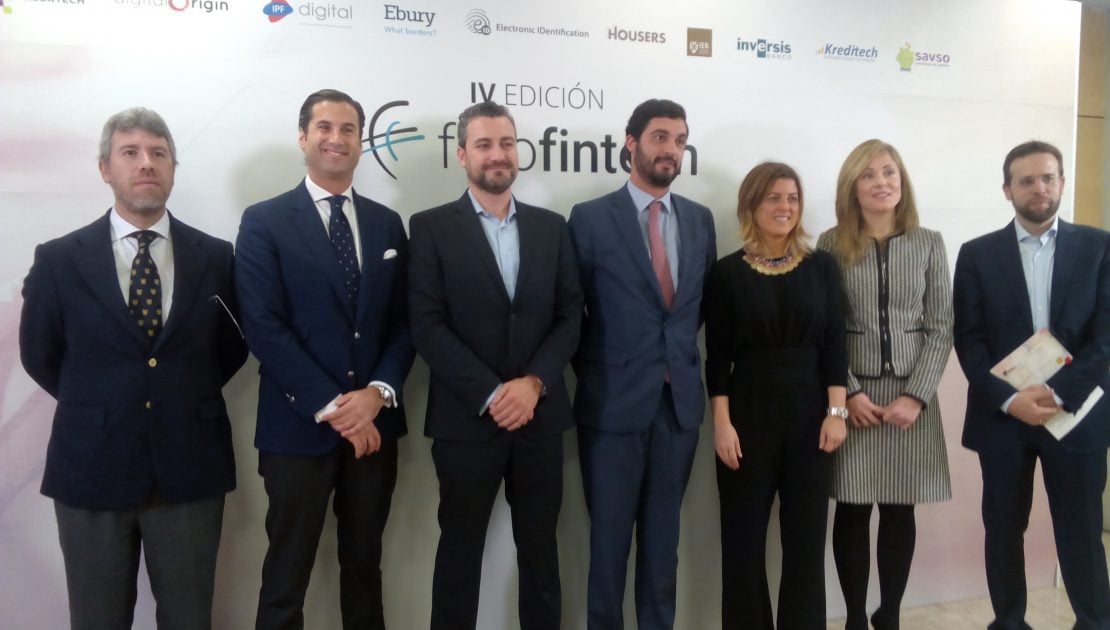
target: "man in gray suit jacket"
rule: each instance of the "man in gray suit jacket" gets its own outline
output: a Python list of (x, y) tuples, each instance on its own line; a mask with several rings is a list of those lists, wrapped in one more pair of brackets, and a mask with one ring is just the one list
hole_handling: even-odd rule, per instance
[(640, 630), (673, 627), (680, 510), (693, 459), (705, 402), (696, 337), (700, 326), (704, 277), (716, 258), (715, 230), (709, 208), (670, 192), (670, 184), (680, 172), (688, 133), (684, 108), (672, 101), (651, 99), (636, 107), (626, 127), (626, 145), (632, 167), (629, 183), (611, 194), (574, 206), (569, 220), (586, 306), (580, 346), (574, 364), (578, 380), (575, 408), (586, 499), (591, 521), (591, 560), (588, 589), (588, 628), (620, 628), (627, 561), (633, 527), (637, 530), (636, 605)]

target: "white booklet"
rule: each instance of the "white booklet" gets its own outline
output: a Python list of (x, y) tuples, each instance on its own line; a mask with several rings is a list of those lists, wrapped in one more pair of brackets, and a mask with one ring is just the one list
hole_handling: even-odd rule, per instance
[[(1047, 329), (1041, 329), (992, 368), (991, 373), (1019, 390), (1031, 385), (1043, 384), (1057, 372), (1072, 361), (1073, 357)], [(1095, 387), (1078, 411), (1074, 414), (1061, 410), (1046, 423), (1045, 427), (1057, 440), (1061, 439), (1078, 425), (1105, 393), (1101, 387)]]

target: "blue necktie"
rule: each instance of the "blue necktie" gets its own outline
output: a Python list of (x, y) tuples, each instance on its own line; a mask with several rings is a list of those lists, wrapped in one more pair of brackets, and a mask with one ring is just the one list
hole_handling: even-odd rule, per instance
[(329, 233), (332, 246), (344, 275), (347, 297), (352, 308), (357, 305), (359, 284), (361, 275), (352, 231), (349, 223), (343, 212), (343, 207), (346, 197), (342, 195), (334, 195), (329, 198), (331, 209), (329, 221)]
[(141, 230), (128, 235), (136, 237), (139, 246), (131, 267), (128, 305), (131, 313), (136, 319), (138, 325), (148, 339), (153, 341), (161, 330), (163, 322), (160, 279), (157, 268), (150, 254), (150, 245), (159, 236), (155, 231)]

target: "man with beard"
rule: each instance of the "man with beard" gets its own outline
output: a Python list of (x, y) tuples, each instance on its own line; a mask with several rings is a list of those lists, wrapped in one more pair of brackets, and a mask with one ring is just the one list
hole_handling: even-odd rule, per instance
[(269, 505), (265, 522), (269, 545), (263, 566), (255, 630), (291, 630), (304, 628), (303, 605), (330, 499), (335, 516), (339, 559), (339, 601), (344, 630), (373, 630), (385, 628), (381, 575), (382, 538), (397, 477), (398, 441), (407, 431), (400, 397), (414, 354), (408, 328), (406, 289), (407, 241), (399, 214), (357, 193), (352, 186), (365, 120), (361, 105), (344, 92), (327, 89), (310, 94), (300, 108), (298, 141), (307, 167), (307, 177), (293, 189), (244, 210), (237, 242), (237, 280), (242, 298), (244, 327), (250, 349), (261, 363), (255, 444)]
[(175, 144), (163, 118), (148, 108), (131, 108), (110, 117), (102, 129), (98, 170), (115, 195), (114, 207), (90, 225), (38, 247), (23, 292), (24, 301), (19, 336), (21, 359), (28, 374), (57, 401), (41, 491), (53, 499), (68, 588), (71, 628), (78, 630), (126, 629), (132, 626), (140, 552), (144, 555), (160, 629), (202, 630), (210, 628), (214, 580), (226, 493), (234, 489), (236, 481), (229, 417), (220, 390), (245, 361), (247, 351), (233, 316), (236, 305), (231, 244), (189, 227), (166, 210), (177, 162)]
[[(1110, 590), (1102, 541), (1102, 496), (1107, 474), (1106, 450), (1110, 442), (1110, 396), (1096, 397), (1110, 389), (1110, 234), (1094, 228), (1069, 224), (1056, 216), (1065, 182), (1060, 151), (1050, 144), (1033, 140), (1015, 147), (1005, 158), (1003, 191), (1015, 210), (1015, 220), (1002, 229), (970, 241), (961, 248), (956, 264), (954, 286), (955, 348), (969, 383), (963, 445), (978, 452), (983, 476), (982, 514), (985, 528), (986, 573), (995, 619), (990, 628), (1007, 629), (1029, 628), (1024, 621), (1026, 602), (1023, 537), (1028, 524), (1037, 459), (1041, 462), (1063, 580), (1080, 629), (1110, 629)], [(1037, 330), (1048, 329), (1073, 357), (1048, 381), (1017, 390), (989, 371)], [(1060, 411), (1074, 414), (1087, 403), (1095, 405), (1070, 433), (1058, 440), (1043, 426)]]
[(573, 207), (569, 222), (586, 303), (581, 344), (574, 362), (578, 381), (575, 405), (581, 466), (591, 524), (588, 599), (588, 627), (592, 630), (621, 628), (626, 568), (633, 527), (637, 532), (636, 597), (637, 622), (640, 630), (672, 628), (675, 616), (677, 556), (681, 504), (691, 468), (705, 403), (697, 340), (705, 275), (717, 257), (712, 215), (706, 207), (671, 192), (669, 186), (681, 170), (688, 134), (684, 109), (675, 102), (651, 99), (636, 107), (627, 125), (625, 149), (631, 154), (631, 180), (615, 192)]
[(457, 159), (467, 174), (468, 188), (458, 200), (416, 214), (411, 218), (410, 313), (414, 343), (431, 370), (425, 434), (433, 438), (432, 454), (440, 486), (439, 522), (441, 533), (434, 570), (431, 630), (464, 630), (476, 627), (483, 552), (488, 522), (502, 479), (510, 508), (518, 561), (520, 627), (530, 629), (559, 629), (561, 602), (556, 527), (562, 496), (563, 433), (574, 422), (563, 373), (577, 345), (582, 302), (567, 225), (561, 215), (517, 201), (510, 190), (518, 171), (515, 122), (505, 106), (486, 101), (469, 107), (459, 115)]

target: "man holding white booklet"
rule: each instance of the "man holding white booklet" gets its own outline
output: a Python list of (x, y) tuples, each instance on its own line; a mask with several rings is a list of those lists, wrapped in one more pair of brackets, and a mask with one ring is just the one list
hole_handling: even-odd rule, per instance
[[(970, 385), (962, 444), (978, 453), (983, 473), (982, 510), (985, 530), (986, 574), (995, 617), (990, 629), (1030, 628), (1024, 621), (1026, 602), (1023, 538), (1031, 508), (1035, 463), (1041, 462), (1064, 583), (1080, 629), (1110, 629), (1110, 586), (1102, 541), (1102, 495), (1107, 475), (1106, 451), (1110, 441), (1110, 397), (1098, 397), (1110, 384), (1110, 233), (1061, 221), (1057, 216), (1065, 181), (1060, 150), (1049, 144), (1033, 140), (1013, 148), (1004, 160), (1004, 193), (1015, 209), (1015, 219), (1006, 227), (968, 242), (959, 250), (954, 279), (955, 348)], [(1003, 376), (1017, 357), (1008, 356), (1024, 344), (1043, 346), (1054, 338), (1062, 348), (1059, 370), (1044, 369), (1043, 361), (1027, 361), (1019, 370), (1052, 375), (1019, 388), (1021, 381)], [(1050, 433), (1044, 425), (1061, 421), (1060, 412), (1073, 415), (1071, 431)]]

